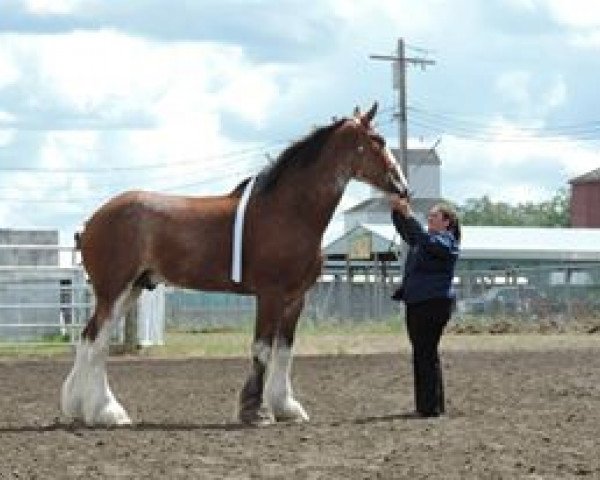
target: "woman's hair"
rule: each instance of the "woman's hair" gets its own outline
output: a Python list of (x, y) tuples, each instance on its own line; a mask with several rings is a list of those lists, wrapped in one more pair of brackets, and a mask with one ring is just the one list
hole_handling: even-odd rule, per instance
[(461, 237), (461, 232), (460, 221), (457, 213), (453, 207), (445, 203), (441, 203), (434, 206), (434, 208), (441, 212), (444, 220), (449, 220), (449, 225), (448, 229), (453, 235), (458, 243), (460, 243)]

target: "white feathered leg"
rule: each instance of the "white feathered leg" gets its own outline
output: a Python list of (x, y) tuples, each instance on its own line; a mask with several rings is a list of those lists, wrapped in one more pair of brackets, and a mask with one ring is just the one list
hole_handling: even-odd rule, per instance
[(279, 421), (283, 421), (304, 422), (309, 420), (309, 417), (300, 403), (293, 398), (293, 393), (291, 385), (290, 375), (292, 356), (292, 349), (286, 345), (284, 341), (280, 340), (276, 344), (272, 356), (271, 371), (265, 388), (266, 392), (266, 400), (275, 417)]
[(83, 339), (77, 346), (75, 362), (71, 372), (63, 384), (61, 397), (63, 414), (69, 418), (83, 420), (86, 425), (127, 425), (132, 422), (125, 410), (114, 396), (109, 386), (106, 371), (106, 360), (108, 356), (108, 352), (110, 329), (106, 323), (93, 343)]
[(268, 373), (268, 368), (272, 349), (271, 345), (262, 340), (256, 340), (252, 346), (252, 363), (250, 373), (240, 394), (238, 409), (238, 418), (242, 423), (251, 425), (260, 426), (268, 425), (273, 423), (274, 419), (268, 408), (265, 408), (263, 401), (264, 388), (263, 387), (263, 380)]
[(82, 371), (85, 370), (83, 357), (87, 357), (80, 343), (76, 347), (75, 358), (73, 368), (63, 383), (61, 391), (61, 412), (70, 420), (83, 420), (82, 397), (81, 383)]
[[(88, 425), (129, 425), (131, 421), (126, 411), (116, 399), (109, 386), (106, 370), (106, 362), (109, 351), (110, 329), (111, 321), (102, 322), (102, 326), (94, 342), (82, 339), (76, 347), (75, 361), (72, 370), (64, 382), (61, 391), (61, 410), (66, 417), (73, 420), (81, 420)], [(131, 292), (127, 292), (118, 300), (113, 308), (113, 319), (117, 319), (124, 310), (122, 306), (128, 306), (133, 298)]]

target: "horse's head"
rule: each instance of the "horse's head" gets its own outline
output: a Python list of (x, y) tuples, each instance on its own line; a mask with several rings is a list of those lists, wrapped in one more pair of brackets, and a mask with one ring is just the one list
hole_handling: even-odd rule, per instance
[(399, 164), (390, 150), (386, 145), (384, 138), (376, 132), (372, 124), (373, 119), (377, 110), (377, 102), (375, 102), (369, 111), (363, 114), (357, 107), (352, 118), (348, 123), (354, 132), (353, 138), (355, 142), (355, 155), (352, 156), (351, 171), (353, 178), (367, 183), (387, 193), (396, 193), (404, 196), (408, 196), (408, 184)]

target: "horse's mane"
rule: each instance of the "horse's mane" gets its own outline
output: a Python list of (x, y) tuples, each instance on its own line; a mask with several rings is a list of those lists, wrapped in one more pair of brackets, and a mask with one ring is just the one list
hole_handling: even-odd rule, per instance
[[(329, 138), (333, 131), (337, 129), (346, 119), (340, 119), (329, 125), (318, 128), (302, 139), (298, 140), (288, 147), (279, 155), (277, 159), (263, 169), (258, 175), (254, 189), (257, 194), (265, 194), (271, 191), (285, 172), (293, 169), (297, 169), (311, 164), (318, 158), (324, 145)], [(236, 189), (242, 188), (245, 183), (244, 180)]]
[(250, 177), (247, 177), (239, 183), (229, 194), (229, 196), (233, 197), (240, 196), (243, 194), (243, 190), (250, 180)]

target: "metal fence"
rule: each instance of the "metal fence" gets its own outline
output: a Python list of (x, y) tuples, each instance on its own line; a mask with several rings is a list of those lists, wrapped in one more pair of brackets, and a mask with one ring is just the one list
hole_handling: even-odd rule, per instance
[(556, 266), (461, 272), (457, 279), (456, 286), (458, 300), (456, 318), (460, 320), (477, 317), (494, 319), (500, 317), (524, 321), (547, 320), (554, 320), (562, 322), (600, 318), (600, 265), (595, 264), (587, 265), (565, 264)]
[[(454, 281), (457, 297), (457, 306), (454, 318), (459, 322), (471, 319), (485, 321), (503, 318), (519, 321), (555, 320), (563, 322), (580, 319), (600, 318), (600, 265), (564, 265), (530, 268), (517, 268), (505, 270), (458, 271)], [(349, 278), (342, 275), (334, 278), (322, 277), (308, 292), (302, 318), (317, 323), (332, 323), (383, 322), (403, 316), (404, 312), (401, 304), (390, 300), (400, 278), (391, 279), (376, 275), (366, 275)], [(167, 326), (176, 329), (211, 329), (246, 324), (255, 318), (255, 298), (226, 294), (193, 292), (173, 289), (167, 292), (166, 303)]]
[[(93, 299), (85, 283), (83, 270), (76, 264), (77, 255), (73, 248), (43, 243), (38, 245), (28, 244), (0, 244), (0, 343), (54, 343), (73, 342), (77, 340), (82, 326), (88, 317)], [(25, 239), (37, 232), (23, 232)]]
[[(0, 245), (0, 258), (4, 264), (0, 266), (0, 346), (27, 344), (72, 344), (79, 340), (82, 329), (90, 317), (95, 301), (91, 288), (86, 282), (85, 273), (78, 263), (77, 254), (72, 247), (63, 247), (55, 245)], [(159, 344), (164, 342), (164, 286), (153, 292), (143, 292), (138, 302), (129, 325), (134, 325), (133, 338), (143, 345)], [(112, 324), (112, 342), (120, 345), (131, 330), (125, 331), (125, 319), (121, 318)]]
[(85, 284), (76, 285), (59, 281), (53, 282), (47, 281), (25, 281), (20, 284), (8, 283), (0, 283), (0, 342), (24, 342), (45, 343), (67, 341), (71, 343), (78, 340), (80, 330), (89, 317), (89, 313), (92, 307), (92, 302), (89, 290)]
[[(75, 281), (68, 279), (37, 278), (33, 280), (20, 278), (18, 282), (0, 282), (0, 345), (29, 344), (72, 344), (79, 341), (81, 332), (91, 315), (95, 302), (91, 288), (84, 280), (83, 270), (74, 270), (78, 277)], [(164, 344), (165, 290), (162, 286), (151, 292), (144, 291), (138, 300), (136, 307), (131, 313), (129, 334), (134, 336), (132, 342), (142, 345)], [(126, 337), (126, 320), (123, 316), (111, 324), (111, 340), (113, 344), (123, 344)]]
[[(581, 319), (600, 319), (600, 265), (560, 265), (544, 267), (502, 270), (462, 271), (457, 273), (455, 284), (457, 295), (457, 308), (454, 319), (458, 322), (477, 319), (484, 321), (503, 318), (527, 322), (546, 320), (565, 322)], [(19, 268), (18, 275), (7, 276), (5, 271), (0, 277), (0, 343), (26, 342), (31, 343), (76, 342), (93, 306), (93, 296), (85, 282), (81, 268), (47, 270), (33, 268)], [(157, 337), (161, 341), (165, 328), (196, 330), (246, 326), (253, 324), (256, 306), (254, 297), (220, 293), (207, 293), (168, 288), (158, 289), (157, 298), (145, 303), (149, 307), (139, 309), (138, 329), (150, 339), (140, 343), (151, 344)], [(303, 320), (315, 323), (348, 323), (389, 321), (403, 315), (403, 307), (390, 299), (398, 280), (375, 275), (355, 276), (349, 279), (341, 274), (334, 278), (322, 277), (307, 294), (305, 307), (302, 314)], [(123, 320), (113, 326), (115, 342), (123, 341)]]
[[(329, 281), (321, 279), (308, 291), (302, 317), (315, 323), (322, 322), (336, 323), (386, 320), (397, 314), (398, 306), (389, 299), (395, 287), (389, 282), (377, 281), (371, 279), (350, 282), (344, 279)], [(168, 327), (180, 330), (194, 330), (234, 328), (254, 322), (256, 310), (256, 299), (252, 296), (237, 295), (222, 293), (212, 293), (198, 292), (176, 289), (170, 289), (166, 294), (166, 322)]]

